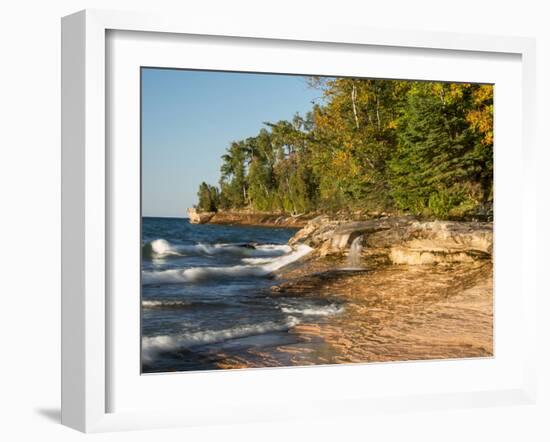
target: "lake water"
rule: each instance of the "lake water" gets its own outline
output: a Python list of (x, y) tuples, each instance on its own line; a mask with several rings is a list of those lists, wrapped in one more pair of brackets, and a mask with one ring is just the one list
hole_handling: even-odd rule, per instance
[(306, 318), (327, 316), (339, 309), (324, 299), (293, 297), (275, 297), (270, 294), (269, 287), (276, 283), (275, 272), (309, 253), (310, 249), (304, 245), (292, 248), (285, 244), (297, 229), (191, 224), (186, 219), (164, 218), (142, 218), (142, 372), (207, 370), (219, 368), (219, 362), (230, 357), (248, 354), (252, 348), (269, 355), (270, 349), (295, 342), (296, 337), (288, 331)]

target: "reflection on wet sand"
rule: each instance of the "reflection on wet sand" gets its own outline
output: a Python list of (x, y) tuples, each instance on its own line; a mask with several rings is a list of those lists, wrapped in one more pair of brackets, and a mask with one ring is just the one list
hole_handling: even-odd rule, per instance
[(291, 328), (288, 333), (295, 338), (288, 344), (270, 348), (262, 347), (252, 348), (243, 355), (217, 354), (217, 368), (234, 368), (345, 363), (461, 358), (472, 357), (489, 357), (493, 355), (493, 304), (492, 263), (488, 261), (443, 265), (390, 265), (374, 266), (361, 271), (333, 270), (336, 264), (333, 258), (313, 261), (284, 275), (285, 280), (271, 289), (271, 296), (281, 297), (312, 296), (333, 300), (344, 306), (340, 313), (322, 319), (314, 317)]

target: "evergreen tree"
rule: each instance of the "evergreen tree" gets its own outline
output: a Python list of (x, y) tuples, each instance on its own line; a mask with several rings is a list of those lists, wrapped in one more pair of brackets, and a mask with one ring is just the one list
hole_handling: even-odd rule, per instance
[(224, 196), (223, 201), (227, 206), (223, 208), (241, 208), (245, 206), (248, 200), (246, 177), (246, 168), (247, 152), (245, 144), (242, 140), (241, 142), (233, 142), (222, 157), (221, 175), (220, 184), (221, 192)]
[(199, 210), (248, 208), (262, 212), (281, 212), (296, 214), (318, 211), (393, 210), (442, 218), (462, 216), (491, 208), (493, 173), (493, 86), (484, 85), (344, 78), (308, 78), (309, 85), (322, 91), (322, 96), (305, 118), (297, 114), (289, 121), (269, 122), (254, 136), (230, 144), (222, 158), (219, 188), (202, 183), (199, 189)]
[(479, 136), (473, 131), (466, 118), (471, 106), (471, 87), (467, 85), (459, 85), (436, 83), (417, 83), (408, 95), (407, 103), (398, 127), (398, 146), (390, 165), (392, 179), (390, 193), (399, 208), (418, 214), (432, 214), (439, 217), (456, 216), (462, 215), (476, 207), (481, 199), (479, 177), (484, 168), (486, 159), (481, 156), (478, 148), (480, 144)]
[(219, 199), (218, 190), (215, 186), (211, 186), (204, 182), (202, 182), (199, 187), (198, 195), (198, 202), (197, 207), (198, 211), (203, 212), (216, 212), (218, 209)]

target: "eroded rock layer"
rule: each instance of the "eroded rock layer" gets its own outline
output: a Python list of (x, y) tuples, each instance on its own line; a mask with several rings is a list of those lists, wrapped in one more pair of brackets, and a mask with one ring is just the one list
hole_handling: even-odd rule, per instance
[(493, 246), (493, 236), (492, 223), (440, 221), (420, 221), (406, 217), (391, 217), (355, 222), (334, 221), (327, 217), (317, 217), (311, 221), (290, 240), (291, 245), (303, 243), (315, 248), (319, 256), (346, 254), (354, 240), (360, 237), (364, 257), (375, 256), (385, 259), (388, 263), (408, 265), (462, 262), (472, 262), (485, 259), (491, 259)]

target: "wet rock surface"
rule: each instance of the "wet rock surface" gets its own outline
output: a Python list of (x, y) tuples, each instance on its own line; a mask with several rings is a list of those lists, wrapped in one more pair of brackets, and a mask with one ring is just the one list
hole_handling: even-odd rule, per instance
[(490, 262), (464, 263), (449, 265), (388, 265), (376, 266), (358, 271), (334, 270), (334, 259), (325, 258), (310, 262), (305, 268), (296, 269), (286, 275), (286, 280), (272, 289), (271, 295), (283, 297), (307, 296), (322, 296), (343, 306), (341, 313), (320, 321), (313, 318), (311, 322), (302, 322), (288, 331), (298, 342), (279, 346), (267, 353), (264, 349), (251, 350), (249, 354), (239, 358), (229, 357), (221, 362), (224, 368), (234, 368), (271, 366), (355, 363), (484, 357), (493, 356), (493, 315), (492, 266)]
[[(493, 223), (438, 221), (421, 221), (408, 217), (385, 217), (364, 221), (348, 221), (319, 216), (309, 221), (289, 240), (289, 245), (307, 244), (315, 249), (311, 254), (290, 266), (276, 272), (277, 283), (265, 295), (287, 299), (304, 298), (314, 300), (322, 299), (335, 307), (332, 313), (322, 317), (312, 316), (290, 327), (287, 332), (288, 342), (270, 347), (263, 346), (253, 347), (239, 355), (218, 353), (213, 364), (218, 368), (230, 369), (237, 368), (292, 366), (487, 357), (493, 356)], [(350, 253), (360, 253), (358, 259), (350, 260)], [(358, 263), (351, 268), (350, 261)]]

